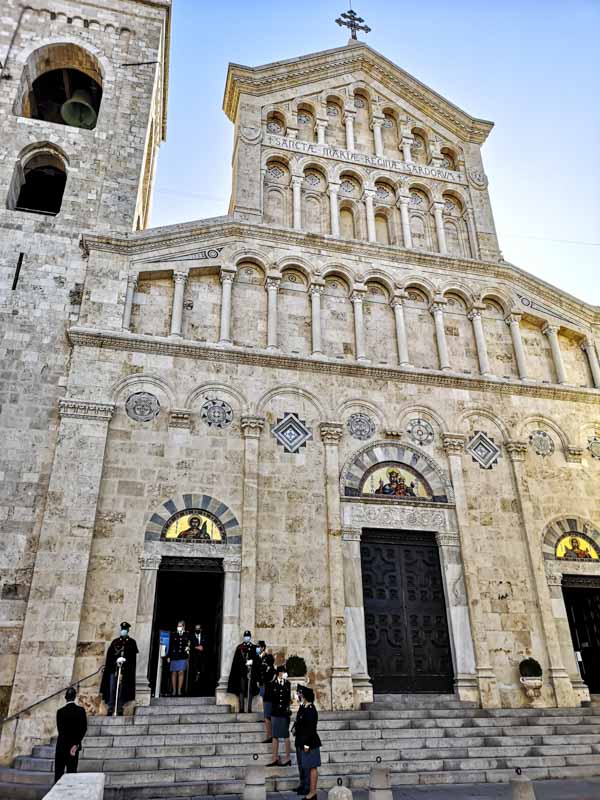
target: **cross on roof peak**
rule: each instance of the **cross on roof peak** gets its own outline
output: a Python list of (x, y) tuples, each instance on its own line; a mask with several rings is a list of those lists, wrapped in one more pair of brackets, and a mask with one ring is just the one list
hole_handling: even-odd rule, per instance
[(338, 25), (348, 27), (351, 32), (351, 38), (357, 41), (357, 36), (356, 34), (358, 30), (363, 31), (368, 34), (371, 30), (371, 28), (364, 24), (364, 19), (358, 16), (354, 10), (350, 7), (349, 11), (341, 14), (341, 17), (335, 20)]

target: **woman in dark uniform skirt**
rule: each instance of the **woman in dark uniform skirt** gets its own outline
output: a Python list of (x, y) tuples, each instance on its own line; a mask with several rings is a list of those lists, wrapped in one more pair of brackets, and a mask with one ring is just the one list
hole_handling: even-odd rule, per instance
[(321, 766), (320, 752), (321, 740), (317, 733), (318, 713), (314, 705), (314, 691), (308, 687), (302, 686), (301, 691), (303, 710), (301, 717), (302, 722), (299, 731), (296, 723), (296, 746), (301, 758), (302, 771), (309, 776), (309, 790), (303, 800), (314, 800), (317, 795), (318, 767)]
[(274, 666), (274, 658), (272, 654), (266, 654), (263, 659), (261, 667), (261, 678), (262, 684), (260, 690), (263, 701), (263, 713), (266, 737), (263, 743), (272, 743), (271, 717), (272, 715), (272, 694), (273, 682), (276, 676), (276, 672)]
[[(290, 751), (291, 683), (287, 680), (286, 666), (280, 664), (277, 668), (277, 676), (271, 685), (271, 696), (272, 706), (271, 715), (272, 741), (272, 752), (273, 762), (267, 766), (291, 766)], [(284, 740), (285, 752), (285, 763), (279, 763), (278, 751), (280, 738)]]

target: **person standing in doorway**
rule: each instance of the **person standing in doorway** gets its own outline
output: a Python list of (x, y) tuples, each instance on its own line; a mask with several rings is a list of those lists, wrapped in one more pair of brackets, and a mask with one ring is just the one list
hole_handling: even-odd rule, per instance
[(183, 694), (185, 675), (188, 668), (190, 655), (192, 644), (192, 637), (186, 631), (184, 621), (178, 621), (176, 633), (171, 633), (167, 657), (170, 667), (172, 690), (172, 696), (182, 696)]
[(318, 713), (314, 705), (314, 691), (304, 685), (301, 689), (301, 699), (303, 710), (300, 716), (300, 725), (296, 721), (295, 738), (296, 751), (300, 750), (300, 756), (302, 772), (308, 775), (309, 781), (309, 790), (303, 800), (314, 800), (317, 796), (318, 768), (321, 764), (320, 754), (321, 740), (317, 733)]
[(200, 623), (196, 623), (194, 631), (192, 635), (192, 648), (190, 660), (191, 680), (191, 692), (196, 695), (200, 695), (202, 690), (202, 684), (204, 680), (206, 667), (207, 643), (205, 634)]
[[(271, 714), (272, 740), (272, 754), (273, 762), (267, 766), (291, 766), (290, 749), (291, 685), (287, 678), (286, 665), (278, 665), (277, 670), (277, 675), (272, 684), (272, 710)], [(285, 759), (283, 763), (279, 762), (278, 752), (280, 739), (284, 740)]]
[(106, 662), (101, 683), (100, 692), (108, 708), (108, 716), (113, 715), (116, 707), (117, 716), (123, 715), (123, 705), (135, 699), (136, 657), (139, 651), (136, 642), (129, 634), (131, 627), (128, 622), (121, 622), (119, 637), (113, 640), (109, 646), (106, 657)]
[(59, 781), (64, 773), (77, 773), (79, 754), (82, 742), (87, 730), (87, 719), (85, 710), (75, 703), (76, 697), (76, 689), (70, 686), (65, 695), (66, 705), (57, 710), (56, 719), (58, 736), (55, 753), (55, 783)]

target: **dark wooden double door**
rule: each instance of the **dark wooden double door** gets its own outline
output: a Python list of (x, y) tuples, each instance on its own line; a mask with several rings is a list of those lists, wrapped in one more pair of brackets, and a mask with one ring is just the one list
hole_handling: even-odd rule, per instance
[(563, 593), (575, 652), (579, 655), (579, 663), (582, 676), (592, 694), (600, 694), (600, 584), (591, 579), (590, 583), (597, 583), (593, 586), (586, 586), (587, 581), (585, 577), (565, 575), (563, 579)]
[(375, 693), (428, 692), (453, 692), (453, 672), (445, 601), (438, 550), (434, 534), (372, 530), (363, 530), (361, 550), (368, 667)]

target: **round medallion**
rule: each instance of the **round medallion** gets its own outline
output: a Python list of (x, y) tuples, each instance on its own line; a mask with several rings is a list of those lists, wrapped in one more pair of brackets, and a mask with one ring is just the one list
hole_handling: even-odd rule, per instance
[(347, 427), (350, 434), (353, 438), (360, 440), (368, 440), (374, 435), (376, 427), (374, 421), (366, 413), (358, 412), (350, 415), (347, 422)]
[(376, 195), (377, 199), (381, 200), (385, 200), (389, 199), (390, 195), (389, 191), (386, 187), (382, 186), (378, 186), (376, 190)]
[(589, 439), (588, 449), (593, 458), (600, 459), (600, 437), (595, 436)]
[(225, 401), (216, 399), (209, 399), (202, 405), (200, 417), (210, 427), (224, 428), (231, 424), (233, 417), (233, 410), (229, 404)]
[(392, 128), (394, 124), (394, 120), (390, 117), (386, 116), (384, 119), (383, 123), (383, 127), (386, 128)]
[(530, 434), (529, 439), (533, 449), (536, 454), (544, 457), (552, 454), (555, 449), (555, 445), (551, 436), (546, 432), (542, 430), (535, 430)]
[(311, 119), (310, 115), (304, 112), (299, 112), (297, 118), (299, 123), (305, 125), (309, 124), (311, 123)]
[(321, 180), (318, 174), (314, 173), (308, 173), (305, 177), (306, 183), (311, 186), (316, 187), (320, 186)]
[(410, 192), (410, 204), (414, 206), (420, 206), (424, 203), (423, 198), (419, 193), (415, 192)]
[(327, 116), (332, 117), (337, 117), (339, 114), (338, 108), (335, 104), (331, 104), (327, 105), (326, 110)]
[(343, 194), (350, 195), (354, 194), (355, 188), (354, 183), (347, 179), (341, 181), (340, 190)]
[(354, 102), (355, 108), (362, 109), (366, 107), (366, 103), (364, 99), (360, 96), (356, 96), (354, 100)]
[(279, 122), (275, 120), (272, 120), (267, 123), (266, 129), (267, 128), (268, 133), (279, 134), (283, 133), (283, 127)]
[(410, 439), (418, 445), (426, 445), (431, 443), (434, 438), (434, 431), (430, 423), (423, 419), (419, 418), (415, 418), (410, 421), (407, 427), (407, 432)]
[(125, 409), (128, 416), (133, 420), (137, 422), (147, 422), (152, 420), (157, 417), (160, 411), (160, 404), (158, 398), (153, 394), (146, 392), (138, 392), (129, 396), (125, 405)]
[(474, 187), (480, 189), (485, 189), (488, 185), (488, 179), (486, 175), (483, 170), (476, 167), (472, 167), (468, 172), (468, 176), (469, 180)]

